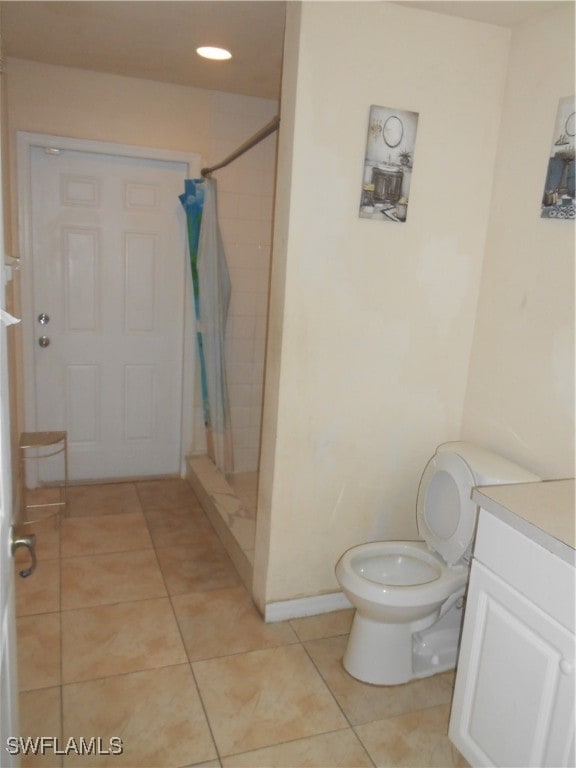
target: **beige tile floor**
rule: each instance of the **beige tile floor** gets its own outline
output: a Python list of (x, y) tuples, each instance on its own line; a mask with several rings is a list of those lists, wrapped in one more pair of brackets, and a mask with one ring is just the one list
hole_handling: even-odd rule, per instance
[(186, 481), (168, 480), (78, 487), (70, 489), (70, 514), (57, 529), (49, 520), (37, 525), (39, 561), (37, 572), (27, 580), (17, 578), (17, 599), (21, 736), (56, 736), (58, 750), (100, 737), (102, 748), (110, 747), (111, 736), (122, 739), (123, 754), (80, 756), (71, 748), (66, 756), (47, 748), (44, 755), (24, 755), (21, 765), (165, 767), (207, 766), (262, 768), (397, 766), (466, 766), (446, 736), (453, 680), (449, 673), (391, 688), (365, 685), (349, 677), (340, 664), (352, 616), (350, 611), (265, 625)]

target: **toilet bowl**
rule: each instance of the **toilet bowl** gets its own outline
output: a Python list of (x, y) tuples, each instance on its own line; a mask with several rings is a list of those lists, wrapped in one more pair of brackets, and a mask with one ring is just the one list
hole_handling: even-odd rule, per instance
[(473, 486), (536, 481), (540, 478), (515, 464), (489, 451), (465, 442), (454, 442), (441, 445), (425, 467), (419, 486), (416, 506), (418, 531), (425, 541), (377, 541), (358, 545), (346, 551), (336, 565), (336, 576), (343, 591), (356, 610), (343, 662), (345, 669), (355, 678), (373, 684), (392, 685), (444, 671), (455, 666), (459, 641), (464, 599), (469, 570), (469, 561), (476, 520), (476, 507), (471, 498)]

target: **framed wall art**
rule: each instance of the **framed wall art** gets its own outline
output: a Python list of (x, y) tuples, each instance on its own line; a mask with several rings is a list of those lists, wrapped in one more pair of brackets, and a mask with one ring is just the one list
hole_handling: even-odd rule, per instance
[(409, 202), (409, 193), (412, 174), (418, 117), (418, 113), (387, 107), (372, 105), (369, 112), (368, 128), (360, 202), (359, 217), (401, 223), (406, 221)]
[(575, 219), (575, 171), (574, 167), (575, 153), (576, 116), (574, 96), (570, 96), (560, 99), (557, 112), (555, 125), (541, 206), (541, 218)]

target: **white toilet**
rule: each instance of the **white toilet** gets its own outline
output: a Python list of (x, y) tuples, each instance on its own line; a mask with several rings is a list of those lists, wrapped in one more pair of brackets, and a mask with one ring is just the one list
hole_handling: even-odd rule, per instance
[(398, 684), (453, 668), (456, 663), (460, 635), (463, 603), (468, 577), (470, 553), (476, 525), (476, 507), (470, 496), (474, 486), (539, 481), (536, 475), (487, 450), (465, 442), (454, 442), (440, 445), (426, 466), (420, 482), (417, 499), (417, 529), (425, 541), (379, 541), (358, 545), (346, 551), (336, 565), (336, 576), (343, 591), (356, 610), (343, 664), (352, 676), (364, 682), (383, 685)]

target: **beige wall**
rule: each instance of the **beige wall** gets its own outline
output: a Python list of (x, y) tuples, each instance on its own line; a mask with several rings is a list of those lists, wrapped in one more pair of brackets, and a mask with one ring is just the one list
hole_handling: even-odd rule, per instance
[[(494, 165), (507, 66), (509, 31), (500, 28), (384, 3), (320, 3), (289, 4), (279, 163), (280, 173), (291, 172), (290, 192), (279, 193), (274, 250), (268, 367), (263, 437), (255, 589), (259, 604), (337, 590), (333, 565), (347, 547), (372, 538), (415, 537), (415, 499), (421, 470), (437, 444), (460, 436), (479, 284), (486, 243)], [(358, 218), (358, 209), (369, 107), (372, 103), (419, 112), (408, 222), (399, 225)]]
[[(235, 95), (19, 60), (9, 59), (7, 71), (7, 100), (12, 178), (16, 179), (15, 136), (17, 131), (23, 131), (198, 153), (206, 166), (218, 162), (268, 122), (278, 109), (276, 101)], [(276, 140), (273, 135), (230, 167), (214, 174), (218, 181), (221, 228), (231, 274), (234, 295), (229, 318), (227, 344), (231, 401), (237, 468), (241, 470), (255, 469), (257, 465), (262, 398), (263, 362), (271, 236), (272, 206)], [(203, 450), (203, 421), (197, 397), (195, 413), (200, 429), (195, 430), (193, 451)], [(16, 233), (17, 212), (13, 196), (12, 216)], [(16, 256), (19, 244), (15, 241), (11, 251)], [(16, 392), (22, 390), (21, 377)]]
[(498, 450), (522, 463), (545, 478), (574, 476), (574, 221), (541, 219), (539, 214), (550, 147), (559, 98), (574, 94), (574, 4), (568, 3), (561, 11), (538, 17), (514, 30), (500, 144), (494, 179), (494, 190), (462, 435)]
[(8, 117), (11, 132), (19, 130), (162, 148), (173, 150), (198, 152), (205, 158), (209, 150), (210, 108), (210, 92), (186, 87), (69, 68), (46, 65), (9, 58), (7, 69)]

